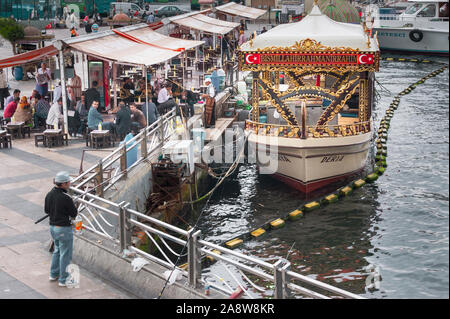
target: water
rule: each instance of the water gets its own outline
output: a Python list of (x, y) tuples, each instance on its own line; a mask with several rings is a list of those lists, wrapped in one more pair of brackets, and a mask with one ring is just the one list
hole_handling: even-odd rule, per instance
[[(287, 223), (284, 228), (270, 232), (264, 239), (245, 242), (238, 250), (269, 260), (278, 256), (285, 258), (290, 248), (294, 245), (288, 258), (292, 263), (292, 270), (368, 298), (449, 298), (449, 139), (449, 69), (435, 77), (430, 79), (402, 98), (389, 129), (387, 168), (386, 173), (373, 184), (365, 186), (346, 199), (322, 209), (309, 213), (302, 220)], [(199, 223), (203, 238), (218, 243), (255, 229), (264, 223), (284, 215), (302, 205), (306, 200), (300, 193), (267, 176), (258, 176), (255, 166), (242, 166), (236, 178), (226, 181), (215, 192)], [(381, 96), (374, 111), (374, 121), (377, 125), (394, 96), (405, 88), (439, 67), (435, 64), (421, 64), (382, 61), (377, 79), (389, 92), (376, 85)], [(369, 265), (378, 267), (381, 278), (379, 289), (366, 289)], [(222, 265), (214, 265), (210, 273), (223, 273)], [(445, 61), (436, 57), (431, 59)]]

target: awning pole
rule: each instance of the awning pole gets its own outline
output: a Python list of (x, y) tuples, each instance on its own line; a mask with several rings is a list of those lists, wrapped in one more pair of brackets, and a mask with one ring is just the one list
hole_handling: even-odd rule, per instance
[(64, 133), (68, 134), (68, 123), (67, 104), (66, 85), (65, 80), (64, 63), (63, 56), (63, 52), (61, 49), (59, 52), (60, 76), (61, 76), (62, 96), (63, 112), (64, 120)]
[(145, 83), (146, 101), (145, 107), (146, 115), (146, 123), (147, 127), (149, 125), (148, 108), (148, 93), (147, 76), (147, 69), (145, 65), (141, 66), (143, 67), (145, 79)]
[(117, 107), (117, 94), (117, 64), (114, 62), (112, 62), (113, 81), (114, 101), (114, 105), (113, 109), (116, 109)]

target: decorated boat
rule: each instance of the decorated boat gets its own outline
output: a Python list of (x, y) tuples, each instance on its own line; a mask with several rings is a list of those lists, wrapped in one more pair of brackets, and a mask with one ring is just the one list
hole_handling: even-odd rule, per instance
[(372, 32), (376, 32), (379, 40), (381, 50), (398, 51), (405, 51), (415, 53), (449, 55), (449, 0), (408, 0), (409, 5), (403, 13), (397, 15), (395, 11), (389, 11), (388, 8), (379, 8), (373, 4), (366, 7), (365, 13), (365, 17), (368, 27), (373, 28)]
[(364, 168), (371, 143), (373, 126), (371, 120), (375, 80), (374, 73), (379, 69), (379, 50), (376, 37), (371, 36), (369, 30), (360, 25), (337, 22), (322, 14), (316, 2), (309, 15), (299, 22), (280, 25), (262, 34), (243, 44), (239, 50), (239, 70), (252, 74), (252, 87), (250, 119), (246, 121), (245, 128), (249, 135), (248, 142), (252, 149), (277, 149), (276, 156), (271, 151), (270, 170), (260, 170), (267, 164), (258, 159), (260, 173), (269, 173), (289, 185), (303, 192), (311, 192), (328, 184), (358, 173)]

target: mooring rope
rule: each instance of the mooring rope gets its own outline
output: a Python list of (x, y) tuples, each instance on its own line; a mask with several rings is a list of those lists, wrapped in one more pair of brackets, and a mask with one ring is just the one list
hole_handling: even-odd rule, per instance
[(327, 195), (316, 201), (310, 202), (293, 211), (286, 215), (265, 223), (254, 230), (240, 235), (230, 240), (226, 240), (221, 245), (231, 249), (238, 247), (246, 240), (257, 239), (267, 232), (284, 226), (285, 221), (294, 221), (300, 218), (304, 217), (304, 212), (309, 212), (338, 201), (343, 198), (353, 193), (354, 190), (363, 186), (367, 183), (372, 183), (378, 179), (385, 172), (387, 165), (386, 161), (387, 155), (387, 136), (391, 120), (400, 103), (400, 98), (404, 95), (411, 93), (418, 85), (422, 84), (427, 80), (439, 74), (447, 68), (449, 64), (427, 60), (399, 58), (385, 58), (382, 60), (392, 61), (426, 63), (434, 63), (443, 65), (442, 67), (430, 73), (418, 81), (412, 84), (394, 97), (392, 102), (386, 112), (385, 116), (381, 119), (377, 135), (376, 144), (377, 151), (375, 159), (375, 165), (372, 171), (363, 178), (356, 180), (332, 193)]

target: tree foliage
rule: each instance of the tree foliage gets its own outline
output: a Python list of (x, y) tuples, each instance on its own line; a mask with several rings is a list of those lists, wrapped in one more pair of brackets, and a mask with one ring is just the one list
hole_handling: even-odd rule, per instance
[(14, 42), (24, 37), (24, 27), (14, 20), (10, 18), (0, 18), (0, 36), (12, 43), (14, 49)]

